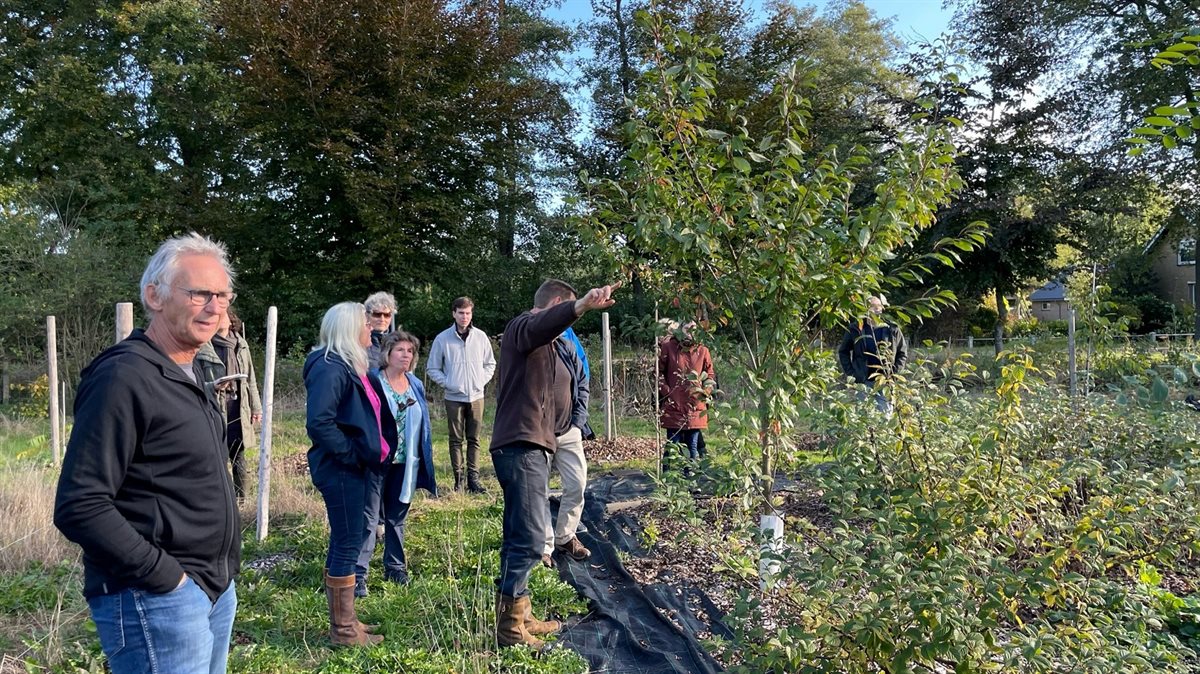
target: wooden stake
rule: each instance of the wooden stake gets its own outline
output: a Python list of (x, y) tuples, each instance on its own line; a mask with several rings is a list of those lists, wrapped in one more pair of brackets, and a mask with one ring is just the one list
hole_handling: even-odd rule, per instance
[(277, 322), (278, 316), (277, 307), (271, 306), (268, 310), (262, 400), (263, 417), (260, 438), (260, 449), (258, 473), (258, 492), (256, 537), (259, 542), (267, 537), (269, 530), (270, 477), (273, 417), (273, 401), (276, 354)]
[(118, 343), (122, 341), (130, 335), (133, 329), (133, 304), (129, 302), (116, 303), (115, 334), (115, 339), (114, 343)]
[(50, 440), (53, 459), (55, 467), (61, 465), (62, 451), (62, 445), (61, 430), (59, 422), (59, 391), (57, 353), (56, 324), (56, 316), (46, 316), (46, 330), (47, 346), (46, 351), (48, 370)]

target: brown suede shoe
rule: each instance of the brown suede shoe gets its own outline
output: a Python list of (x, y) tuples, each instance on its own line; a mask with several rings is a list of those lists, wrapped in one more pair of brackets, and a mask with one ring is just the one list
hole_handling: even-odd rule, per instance
[(547, 568), (554, 568), (554, 563), (552, 557), (548, 554), (543, 554), (541, 557), (541, 564)]
[(573, 536), (568, 542), (560, 545), (556, 543), (555, 548), (556, 551), (568, 556), (575, 561), (583, 561), (588, 559), (591, 554), (590, 550), (583, 545), (579, 540), (577, 536)]

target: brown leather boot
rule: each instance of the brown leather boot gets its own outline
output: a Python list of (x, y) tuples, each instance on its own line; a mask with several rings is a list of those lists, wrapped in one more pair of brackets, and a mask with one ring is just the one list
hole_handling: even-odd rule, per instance
[(384, 640), (382, 636), (367, 633), (362, 627), (356, 616), (354, 591), (355, 579), (354, 574), (343, 577), (325, 576), (325, 586), (330, 616), (330, 638), (334, 646), (367, 645), (377, 644)]
[[(379, 624), (366, 624), (359, 621), (358, 624), (359, 629), (368, 633), (369, 634), (375, 634), (379, 627)], [(328, 585), (329, 575), (326, 568), (324, 574), (326, 585)], [(357, 584), (357, 577), (356, 582)]]
[(555, 620), (550, 620), (542, 621), (535, 618), (532, 613), (531, 606), (531, 602), (526, 602), (527, 609), (524, 618), (524, 625), (526, 630), (530, 635), (537, 636), (553, 634), (559, 631), (562, 627), (562, 622)]
[(522, 644), (536, 650), (540, 650), (545, 646), (544, 642), (531, 635), (525, 627), (525, 617), (530, 608), (530, 601), (528, 596), (516, 598), (497, 594), (497, 620), (496, 637), (499, 647), (507, 647)]

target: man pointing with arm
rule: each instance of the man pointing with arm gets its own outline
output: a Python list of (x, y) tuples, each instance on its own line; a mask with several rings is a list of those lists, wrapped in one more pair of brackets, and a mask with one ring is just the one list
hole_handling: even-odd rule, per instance
[(612, 294), (621, 286), (620, 282), (590, 290), (578, 300), (574, 289), (564, 281), (547, 279), (535, 293), (533, 308), (510, 320), (502, 336), (496, 414), (490, 449), (493, 464), (503, 492), (503, 530), (497, 600), (497, 640), (500, 647), (524, 644), (539, 650), (544, 644), (534, 635), (555, 632), (561, 625), (556, 621), (538, 621), (531, 616), (527, 580), (532, 567), (540, 562), (548, 516), (547, 507), (548, 456), (555, 451), (557, 430), (571, 424), (571, 374), (555, 350), (553, 341), (587, 311), (606, 309), (614, 304)]

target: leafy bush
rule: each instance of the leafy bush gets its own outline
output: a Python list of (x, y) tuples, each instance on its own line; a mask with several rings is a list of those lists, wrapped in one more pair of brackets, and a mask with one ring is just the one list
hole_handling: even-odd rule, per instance
[(970, 334), (975, 337), (983, 337), (993, 334), (998, 318), (998, 313), (994, 308), (982, 305), (980, 305), (973, 310), (967, 317), (967, 324)]
[[(1193, 418), (1121, 406), (1100, 396), (1076, 405), (1043, 383), (1029, 354), (1006, 354), (995, 388), (987, 395), (965, 394), (956, 382), (975, 372), (968, 360), (949, 364), (955, 375), (935, 383), (928, 367), (916, 367), (911, 381), (895, 381), (886, 387), (897, 408), (890, 420), (834, 395), (824, 399), (830, 426), (840, 430), (830, 463), (807, 477), (828, 505), (828, 521), (799, 518), (788, 523), (793, 535), (779, 554), (763, 554), (781, 565), (766, 594), (747, 594), (734, 614), (742, 659), (734, 671), (843, 672), (910, 671), (1196, 671), (1194, 598), (1174, 602), (1147, 580), (1183, 569), (1200, 551), (1200, 462), (1194, 451), (1200, 437)], [(728, 544), (727, 568), (755, 571), (754, 559), (739, 559)], [(784, 615), (765, 616), (764, 602), (784, 607)]]
[(1060, 336), (1068, 334), (1068, 320), (1049, 320), (1043, 322), (1042, 325), (1044, 332), (1053, 335), (1058, 335)]
[(1017, 319), (1011, 323), (1008, 330), (1009, 336), (1016, 337), (1026, 336), (1038, 334), (1041, 330), (1039, 320), (1033, 316)]
[(13, 405), (12, 412), (17, 418), (36, 419), (44, 419), (48, 417), (49, 411), (49, 385), (48, 376), (43, 374), (31, 382), (23, 384), (17, 383), (11, 384)]

